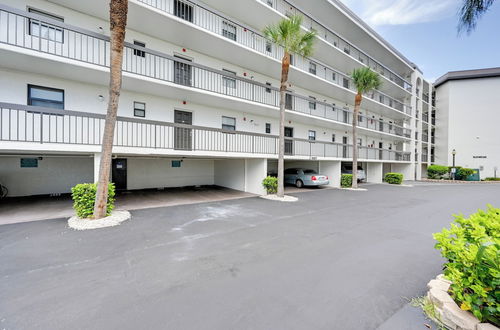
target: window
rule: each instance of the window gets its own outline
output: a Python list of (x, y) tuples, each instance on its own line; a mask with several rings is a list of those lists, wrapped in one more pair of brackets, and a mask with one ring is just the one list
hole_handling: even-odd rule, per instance
[[(309, 101), (309, 109), (312, 110), (316, 110), (316, 102), (314, 101)], [(311, 99), (316, 100), (316, 98), (311, 96), (308, 97)]]
[[(265, 89), (266, 93), (271, 93), (272, 89), (271, 91), (271, 88), (265, 87), (267, 88)], [(268, 82), (266, 82), (266, 86), (269, 86), (270, 87), (272, 84)]]
[(224, 130), (235, 131), (236, 127), (236, 119), (232, 117), (228, 117), (222, 116), (222, 129)]
[(316, 131), (312, 130), (309, 130), (308, 135), (308, 139), (311, 141), (315, 141), (316, 139)]
[(294, 65), (294, 55), (292, 54), (290, 54), (290, 65)]
[(358, 116), (358, 122), (361, 122), (359, 123), (363, 122), (363, 117), (361, 111)]
[(266, 123), (265, 126), (265, 133), (270, 134), (271, 134), (271, 125), (270, 123)]
[(332, 134), (332, 142), (335, 142), (336, 137), (335, 134)]
[[(136, 49), (134, 49), (134, 55), (137, 56), (141, 57), (145, 57), (145, 51), (140, 50)], [(141, 47), (146, 47), (146, 44), (142, 42), (134, 40), (134, 45)]]
[(362, 146), (362, 138), (358, 138), (358, 145), (361, 146)]
[(383, 95), (379, 95), (379, 101), (380, 103), (384, 103), (384, 96)]
[(284, 174), (295, 175), (293, 174), (298, 174), (298, 173), (297, 169), (293, 169), (294, 168), (290, 169), (286, 169), (284, 172)]
[(266, 52), (271, 53), (272, 51), (272, 43), (270, 41), (266, 41)]
[(309, 72), (315, 75), (316, 75), (317, 69), (317, 67), (315, 63), (311, 62), (309, 64)]
[(145, 117), (145, 110), (146, 104), (142, 102), (135, 102), (134, 100), (134, 116), (139, 117)]
[(335, 81), (336, 81), (336, 74), (334, 71), (332, 74), (332, 80)]
[[(34, 19), (29, 19), (29, 33), (30, 35), (38, 37), (52, 41), (63, 43), (64, 41), (64, 32), (62, 28), (42, 22), (38, 20)], [(28, 8), (28, 12), (32, 13), (62, 22), (64, 22), (63, 18), (55, 15), (32, 8)]]
[(273, 7), (273, 1), (271, 0), (267, 0), (267, 4), (271, 7)]
[(285, 96), (285, 108), (289, 110), (292, 110), (293, 108), (293, 99), (292, 95), (287, 93)]
[(348, 88), (349, 90), (349, 81), (348, 79), (344, 77), (343, 80), (343, 86), (344, 88)]
[(182, 19), (186, 20), (190, 22), (193, 22), (193, 7), (179, 0), (174, 0), (174, 15)]
[(32, 85), (28, 85), (28, 105), (45, 107), (52, 108), (60, 109), (64, 109), (64, 90), (46, 87)]
[(227, 22), (228, 21), (224, 21), (223, 24), (223, 26), (222, 35), (227, 38), (232, 40), (236, 41), (236, 26)]
[(350, 49), (348, 47), (344, 47), (344, 51), (346, 54), (350, 54)]
[[(228, 77), (229, 76), (223, 76), (223, 86), (227, 88), (235, 89), (236, 87), (236, 79)], [(226, 73), (227, 73), (232, 76), (236, 76), (236, 74), (235, 72), (224, 69), (222, 70)]]

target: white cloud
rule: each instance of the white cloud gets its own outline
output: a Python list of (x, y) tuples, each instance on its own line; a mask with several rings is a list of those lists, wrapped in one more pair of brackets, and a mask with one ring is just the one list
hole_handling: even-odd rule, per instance
[(362, 18), (370, 24), (378, 26), (385, 25), (399, 25), (429, 22), (439, 20), (456, 14), (457, 7), (459, 4), (459, 0), (442, 0), (438, 1), (434, 0), (343, 0), (346, 5), (352, 8), (359, 13)]

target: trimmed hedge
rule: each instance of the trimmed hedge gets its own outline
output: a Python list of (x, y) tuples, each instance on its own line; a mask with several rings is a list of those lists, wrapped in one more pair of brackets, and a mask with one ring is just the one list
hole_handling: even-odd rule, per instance
[(399, 173), (387, 173), (384, 178), (384, 181), (390, 184), (402, 184), (403, 180), (403, 174)]
[(267, 177), (263, 179), (262, 184), (266, 190), (267, 193), (269, 194), (273, 194), (277, 193), (278, 184), (278, 180), (276, 177), (268, 176)]
[(341, 187), (346, 188), (352, 187), (352, 174), (342, 174), (341, 177)]
[(427, 169), (427, 175), (429, 179), (442, 179), (443, 177), (444, 176), (450, 172), (448, 171), (450, 171), (448, 166), (436, 165), (429, 165)]
[(457, 168), (456, 179), (457, 180), (466, 180), (469, 176), (474, 174), (474, 170), (469, 168), (459, 168), (458, 170)]
[(447, 261), (444, 265), (444, 274), (452, 283), (450, 287), (450, 294), (461, 309), (471, 311), (481, 322), (489, 322), (497, 326), (500, 325), (500, 216), (500, 210), (489, 205), (487, 210), (481, 210), (467, 218), (462, 215), (455, 216), (455, 220), (450, 229), (444, 229), (440, 232), (432, 235), (437, 242), (435, 246)]
[(487, 177), (486, 179), (485, 177), (485, 181), (500, 181), (500, 178), (491, 177)]
[[(82, 219), (92, 217), (94, 210), (95, 199), (97, 188), (97, 184), (93, 183), (84, 183), (82, 184), (78, 184), (71, 189), (72, 192), (73, 206), (77, 216)], [(114, 208), (115, 196), (115, 187), (113, 183), (109, 183), (108, 188), (107, 215), (110, 215)]]

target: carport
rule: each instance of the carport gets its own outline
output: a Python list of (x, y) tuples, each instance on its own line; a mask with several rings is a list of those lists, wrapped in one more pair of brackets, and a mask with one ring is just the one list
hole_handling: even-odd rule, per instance
[[(285, 170), (291, 168), (298, 168), (311, 169), (316, 171), (324, 175), (328, 176), (330, 182), (329, 187), (340, 187), (340, 161), (309, 160), (289, 160), (285, 159)], [(268, 174), (276, 175), (277, 172), (278, 162), (276, 159), (270, 159), (267, 164), (268, 170)], [(296, 192), (296, 189), (287, 189), (287, 192)]]

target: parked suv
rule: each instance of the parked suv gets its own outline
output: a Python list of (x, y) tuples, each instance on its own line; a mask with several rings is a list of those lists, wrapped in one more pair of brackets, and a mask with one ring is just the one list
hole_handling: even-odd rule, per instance
[[(359, 164), (357, 173), (358, 177), (358, 182), (362, 182), (366, 180), (366, 174), (362, 167)], [(344, 174), (352, 174), (352, 164), (343, 164), (341, 168), (341, 173)]]
[(285, 184), (292, 184), (299, 188), (306, 186), (313, 186), (328, 185), (329, 183), (328, 176), (319, 174), (315, 170), (298, 168), (291, 168), (285, 170), (284, 174), (284, 178)]

